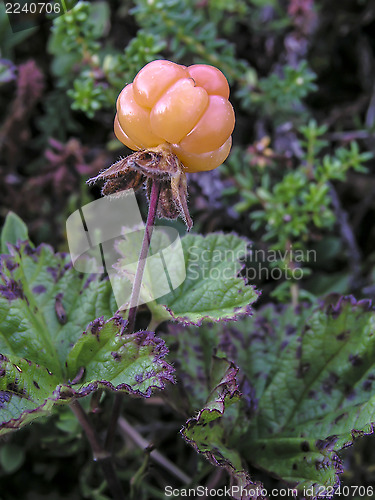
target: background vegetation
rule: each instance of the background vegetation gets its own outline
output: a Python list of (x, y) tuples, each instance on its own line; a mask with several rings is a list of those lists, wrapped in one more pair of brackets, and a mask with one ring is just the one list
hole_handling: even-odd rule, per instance
[[(12, 32), (3, 2), (0, 6), (0, 152), (0, 223), (11, 210), (26, 223), (30, 239), (37, 245), (43, 242), (66, 252), (65, 220), (73, 211), (100, 196), (97, 188), (88, 188), (84, 181), (129, 152), (115, 139), (112, 129), (116, 96), (126, 83), (130, 82), (142, 66), (153, 59), (164, 58), (186, 65), (203, 62), (221, 68), (231, 84), (231, 100), (237, 114), (233, 150), (225, 165), (212, 172), (189, 175), (189, 204), (195, 231), (204, 235), (215, 231), (234, 232), (251, 240), (253, 250), (262, 250), (267, 257), (273, 250), (280, 258), (261, 262), (268, 272), (256, 273), (253, 282), (262, 293), (254, 308), (277, 328), (284, 320), (269, 320), (270, 310), (261, 307), (273, 303), (276, 311), (288, 311), (290, 307), (310, 308), (332, 291), (339, 295), (354, 294), (357, 299), (375, 299), (375, 166), (373, 158), (375, 143), (375, 4), (361, 0), (231, 0), (115, 0), (108, 2), (65, 2), (70, 12), (24, 31)], [(107, 499), (109, 494), (79, 427), (69, 409), (62, 408), (52, 416), (5, 437), (0, 450), (1, 499)], [(131, 498), (163, 498), (164, 484), (181, 485), (181, 476), (152, 459), (150, 453), (133, 443), (138, 432), (189, 477), (192, 483), (216, 487), (228, 483), (225, 469), (216, 467), (183, 441), (177, 432), (204, 403), (202, 394), (181, 401), (172, 387), (164, 400), (159, 392), (150, 399), (126, 398), (125, 414), (128, 424), (117, 444), (118, 469)], [(373, 437), (369, 436), (340, 454), (344, 464), (343, 484), (372, 485), (375, 480)], [(210, 392), (198, 367), (194, 376), (183, 362), (188, 332), (162, 322), (156, 333), (169, 341), (170, 359), (179, 370), (178, 377), (187, 395), (193, 386), (205, 387), (207, 398)], [(234, 336), (236, 327), (245, 340), (255, 325), (240, 322), (227, 330), (221, 328), (215, 340), (207, 329), (207, 343), (244, 368), (251, 362), (225, 347), (225, 335)], [(241, 454), (253, 475), (268, 487), (280, 485), (278, 465), (250, 464), (251, 457)], [(112, 395), (102, 401), (102, 411), (92, 414), (96, 429), (106, 428)], [(261, 263), (251, 260), (246, 263), (248, 274)], [(275, 279), (274, 268), (282, 270), (284, 279)], [(245, 380), (253, 380), (255, 374), (245, 369)], [(320, 350), (311, 350), (314, 362), (318, 362)], [(202, 347), (192, 326), (197, 351)], [(297, 250), (306, 257), (298, 261), (293, 254)], [(145, 197), (140, 193), (140, 204), (146, 209)], [(294, 279), (296, 268), (304, 279)], [(175, 224), (184, 233), (182, 221)], [(240, 390), (246, 395), (245, 381)]]

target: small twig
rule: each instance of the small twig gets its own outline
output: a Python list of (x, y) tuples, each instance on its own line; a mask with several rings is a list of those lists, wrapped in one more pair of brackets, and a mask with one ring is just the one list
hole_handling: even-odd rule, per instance
[[(126, 331), (131, 334), (134, 331), (136, 315), (139, 299), (143, 276), (147, 257), (150, 245), (152, 233), (155, 221), (160, 191), (160, 182), (155, 180), (154, 179), (151, 190), (149, 208), (147, 220), (137, 267), (134, 279), (131, 297), (130, 300), (130, 306)], [(114, 442), (118, 418), (120, 416), (122, 404), (122, 394), (116, 393), (109, 425), (105, 443), (106, 450), (112, 450)]]
[(335, 141), (333, 140), (344, 141), (351, 141), (363, 139), (375, 138), (375, 133), (367, 130), (353, 130), (351, 131), (343, 131), (330, 133), (326, 135), (330, 140)]
[(110, 455), (101, 444), (96, 432), (86, 413), (78, 401), (73, 401), (70, 405), (71, 410), (72, 410), (84, 431), (91, 446), (93, 454), (94, 461), (97, 461), (101, 467), (114, 500), (123, 500), (125, 499), (123, 491), (115, 470), (114, 464)]
[[(184, 484), (190, 484), (192, 480), (189, 476), (182, 471), (163, 455), (155, 449), (150, 452), (150, 457), (157, 463), (173, 475), (178, 479)], [(118, 423), (120, 431), (123, 435), (129, 436), (140, 448), (145, 449), (150, 447), (150, 443), (145, 439), (121, 416)]]

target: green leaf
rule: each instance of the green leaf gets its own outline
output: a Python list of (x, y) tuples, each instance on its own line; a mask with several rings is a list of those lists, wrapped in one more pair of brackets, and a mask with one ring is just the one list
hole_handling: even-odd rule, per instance
[(25, 358), (46, 367), (57, 376), (64, 378), (66, 374), (64, 363), (67, 355), (73, 345), (85, 329), (88, 322), (99, 315), (112, 316), (115, 307), (109, 282), (100, 280), (100, 275), (81, 274), (73, 269), (69, 256), (65, 254), (54, 253), (51, 247), (42, 244), (34, 250), (26, 241), (18, 246), (10, 248), (11, 255), (2, 255), (1, 260), (0, 293), (0, 352), (6, 355), (11, 354), (21, 358)]
[(309, 308), (299, 307), (297, 312), (290, 307), (281, 310), (271, 307), (265, 308), (254, 321), (247, 319), (239, 325), (243, 336), (236, 339), (236, 361), (245, 373), (253, 391), (253, 416), (249, 428), (240, 442), (241, 455), (254, 465), (302, 489), (313, 488), (315, 495), (319, 486), (334, 486), (338, 484), (338, 475), (343, 469), (336, 452), (351, 444), (356, 437), (372, 432), (375, 419), (375, 313), (367, 301), (355, 302), (352, 297), (346, 297), (331, 305)]
[(234, 498), (245, 498), (236, 495), (244, 488), (251, 489), (258, 487), (261, 491), (261, 484), (252, 482), (243, 467), (241, 457), (237, 451), (237, 441), (241, 438), (247, 418), (242, 414), (238, 403), (240, 395), (237, 382), (238, 368), (225, 358), (213, 355), (217, 350), (220, 338), (220, 325), (211, 325), (207, 327), (195, 328), (174, 324), (169, 324), (167, 342), (175, 346), (171, 353), (171, 357), (176, 367), (176, 377), (179, 385), (170, 388), (168, 392), (168, 402), (180, 412), (186, 415), (190, 415), (199, 411), (195, 418), (189, 418), (181, 432), (184, 438), (199, 453), (203, 454), (213, 465), (224, 467), (231, 477), (231, 484), (236, 487), (232, 491)]
[(106, 34), (104, 33), (109, 30), (110, 16), (110, 9), (108, 3), (103, 1), (100, 1), (90, 5), (90, 12), (89, 19), (86, 21), (92, 25), (92, 34), (94, 38), (99, 38)]
[(182, 285), (168, 294), (153, 302), (148, 304), (155, 318), (162, 320), (172, 319), (184, 324), (200, 325), (204, 321), (226, 321), (238, 319), (242, 316), (251, 314), (251, 305), (259, 295), (254, 286), (246, 284), (245, 279), (238, 276), (243, 266), (239, 261), (245, 258), (249, 242), (233, 234), (217, 234), (213, 233), (205, 237), (197, 235), (187, 235), (181, 239), (185, 260), (186, 278)]
[[(1, 255), (0, 264), (0, 434), (19, 428), (39, 416), (50, 413), (53, 405), (70, 402), (72, 398), (84, 396), (101, 387), (149, 396), (153, 387), (163, 388), (165, 380), (172, 380), (172, 368), (162, 360), (166, 353), (164, 343), (150, 332), (140, 332), (130, 335), (124, 335), (125, 321), (117, 315), (105, 322), (104, 317), (112, 317), (115, 305), (110, 283), (97, 275), (81, 274), (74, 270), (68, 256), (60, 253), (55, 254), (47, 244), (32, 249), (27, 241), (14, 246), (9, 245), (10, 255)], [(90, 320), (98, 317), (95, 321), (86, 326)]]
[(166, 381), (173, 381), (172, 372), (175, 370), (162, 359), (168, 352), (164, 342), (151, 332), (125, 333), (127, 323), (121, 316), (117, 315), (105, 322), (100, 318), (92, 322), (68, 355), (66, 365), (69, 379), (73, 380), (82, 368), (84, 375), (75, 389), (78, 394), (86, 395), (100, 387), (120, 390), (126, 392), (149, 397), (153, 388), (163, 389)]
[(187, 328), (174, 322), (168, 326), (169, 335), (166, 338), (167, 344), (176, 346), (171, 353), (171, 358), (177, 369), (177, 373), (178, 387), (171, 388), (172, 405), (185, 413), (186, 416), (190, 415), (205, 404), (210, 393), (209, 380), (211, 368), (212, 356), (218, 344), (218, 329), (212, 325), (208, 328)]
[(27, 227), (20, 217), (15, 213), (10, 211), (7, 215), (2, 229), (0, 238), (1, 242), (1, 253), (8, 253), (8, 243), (15, 245), (19, 241), (23, 241), (28, 240), (28, 232)]
[[(210, 376), (210, 393), (204, 406), (195, 417), (189, 419), (181, 431), (183, 437), (198, 453), (202, 453), (212, 464), (226, 469), (232, 478), (232, 485), (237, 487), (240, 492), (241, 488), (261, 488), (261, 484), (252, 482), (242, 465), (241, 458), (236, 449), (228, 447), (228, 440), (229, 436), (221, 420), (223, 419), (228, 407), (239, 400), (240, 394), (238, 388), (236, 377), (238, 369), (235, 365), (224, 358), (213, 357)], [(234, 491), (233, 498), (240, 499), (244, 497)]]
[(13, 32), (10, 24), (8, 15), (6, 12), (6, 7), (5, 2), (0, 2), (0, 35), (1, 57), (9, 59), (14, 60), (14, 48), (36, 32), (38, 29), (38, 27), (32, 28), (17, 32)]
[(0, 86), (5, 83), (7, 83), (11, 81), (16, 79), (16, 67), (11, 61), (4, 59), (0, 59)]
[[(343, 467), (337, 452), (353, 443), (357, 437), (372, 433), (375, 420), (375, 312), (367, 300), (356, 302), (352, 297), (328, 297), (325, 304), (300, 305), (296, 308), (283, 306), (268, 306), (261, 309), (254, 318), (246, 318), (233, 324), (203, 326), (199, 329), (185, 328), (183, 332), (171, 324), (169, 341), (179, 342), (174, 354), (178, 380), (182, 383), (181, 393), (188, 392), (190, 403), (194, 404), (206, 395), (207, 375), (209, 368), (208, 353), (213, 350), (220, 356), (230, 359), (240, 368), (237, 378), (243, 395), (239, 404), (226, 408), (224, 416), (214, 422), (220, 429), (204, 426), (195, 421), (188, 437), (200, 452), (207, 453), (219, 435), (228, 450), (235, 449), (242, 462), (249, 462), (253, 470), (258, 468), (302, 491), (308, 488), (315, 496), (319, 488), (337, 487)], [(173, 404), (183, 409), (177, 398)], [(201, 395), (193, 386), (201, 387)]]
[(10, 474), (16, 471), (20, 468), (24, 461), (25, 455), (23, 448), (15, 444), (11, 443), (6, 443), (1, 446), (0, 452), (0, 460), (1, 466), (6, 473)]
[(60, 396), (60, 390), (58, 386), (60, 379), (47, 369), (37, 364), (28, 359), (23, 359), (10, 355), (8, 357), (0, 354), (0, 433), (3, 434), (11, 430), (19, 428), (38, 417), (49, 413), (53, 406), (54, 402), (58, 400)]

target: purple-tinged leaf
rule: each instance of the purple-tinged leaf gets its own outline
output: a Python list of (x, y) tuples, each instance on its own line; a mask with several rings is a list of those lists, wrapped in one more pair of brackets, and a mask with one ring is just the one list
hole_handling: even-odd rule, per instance
[[(300, 305), (295, 308), (280, 305), (263, 307), (256, 315), (237, 322), (191, 328), (185, 328), (183, 332), (170, 325), (171, 334), (168, 338), (173, 348), (172, 355), (176, 368), (176, 376), (192, 404), (207, 393), (207, 375), (210, 365), (208, 351), (215, 349), (218, 354), (232, 360), (240, 369), (237, 377), (242, 394), (241, 403), (225, 409), (224, 415), (215, 421), (215, 428), (199, 425), (200, 414), (185, 427), (192, 432), (188, 435), (199, 451), (208, 452), (208, 457), (214, 463), (209, 451), (217, 436), (224, 436), (227, 448), (236, 450), (244, 466), (248, 461), (253, 468), (268, 472), (301, 493), (307, 488), (315, 497), (318, 491), (333, 491), (338, 485), (343, 466), (338, 455), (341, 449), (352, 444), (358, 437), (373, 433), (375, 421), (375, 310), (368, 300), (357, 301), (352, 297), (331, 296), (318, 305)], [(191, 389), (195, 383), (202, 391)]]
[(155, 337), (154, 333), (142, 331), (129, 334), (125, 333), (126, 322), (121, 316), (117, 315), (107, 321), (99, 318), (91, 323), (68, 355), (66, 365), (69, 379), (73, 380), (80, 371), (82, 371), (82, 378), (72, 387), (77, 395), (87, 395), (100, 387), (142, 396), (149, 397), (153, 389), (164, 389), (166, 382), (173, 382), (173, 375), (174, 369), (163, 359), (168, 351), (163, 340)]
[(243, 495), (244, 488), (249, 491), (261, 491), (262, 485), (252, 481), (242, 465), (240, 456), (234, 447), (230, 447), (230, 438), (222, 421), (225, 417), (228, 406), (239, 401), (240, 394), (236, 378), (238, 369), (235, 365), (224, 358), (213, 357), (210, 376), (211, 386), (209, 396), (205, 404), (195, 417), (189, 419), (181, 431), (183, 437), (198, 453), (202, 453), (213, 465), (225, 468), (231, 477), (232, 497), (239, 500), (251, 500), (262, 497), (258, 495)]
[(252, 418), (248, 429), (239, 443), (240, 454), (253, 465), (267, 471), (303, 491), (303, 488), (312, 488), (313, 496), (329, 487), (336, 489), (343, 466), (336, 452), (352, 443), (355, 438), (372, 432), (375, 421), (375, 312), (369, 301), (357, 301), (352, 297), (338, 297), (328, 297), (320, 306), (278, 307), (267, 307), (258, 312), (256, 318), (249, 318), (237, 324), (231, 332), (234, 358), (246, 376), (252, 388), (254, 405), (251, 412)]
[[(163, 359), (167, 351), (166, 345), (151, 332), (124, 333), (125, 321), (119, 316), (112, 316), (115, 305), (109, 281), (102, 281), (98, 275), (83, 275), (74, 270), (67, 255), (54, 252), (49, 246), (43, 245), (33, 249), (26, 241), (9, 247), (10, 254), (0, 257), (0, 434), (19, 428), (39, 416), (48, 413), (56, 402), (60, 404), (89, 394), (100, 387), (149, 397), (153, 388), (164, 388), (165, 383), (173, 380), (173, 368)], [(91, 319), (100, 316), (96, 321)]]

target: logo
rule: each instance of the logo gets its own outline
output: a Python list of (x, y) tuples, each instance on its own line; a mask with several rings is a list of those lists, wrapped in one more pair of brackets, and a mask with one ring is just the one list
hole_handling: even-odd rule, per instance
[[(128, 308), (135, 274), (138, 264), (145, 228), (134, 191), (130, 189), (122, 192), (120, 197), (116, 195), (108, 196), (87, 204), (68, 217), (66, 224), (68, 244), (74, 269), (82, 273), (90, 273), (101, 274), (107, 271), (119, 310)], [(152, 231), (148, 255), (144, 262), (145, 267), (138, 305), (155, 300), (171, 292), (183, 283), (186, 277), (185, 261), (180, 238), (177, 230), (168, 226), (156, 226)]]

